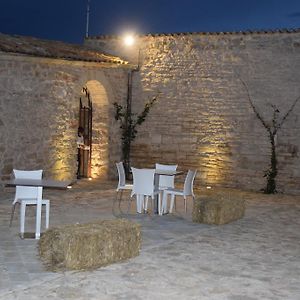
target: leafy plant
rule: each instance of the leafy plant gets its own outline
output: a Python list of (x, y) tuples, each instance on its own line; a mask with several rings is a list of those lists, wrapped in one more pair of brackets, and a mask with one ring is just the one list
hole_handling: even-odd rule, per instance
[(142, 112), (137, 115), (132, 113), (131, 110), (115, 102), (113, 104), (115, 108), (115, 120), (119, 121), (121, 125), (120, 125), (122, 140), (122, 153), (125, 170), (126, 176), (127, 177), (129, 176), (130, 166), (130, 160), (131, 142), (136, 138), (137, 132), (137, 126), (142, 124), (145, 120), (150, 111), (151, 107), (154, 105), (157, 100), (158, 96), (154, 96), (153, 98), (147, 101)]
[(272, 104), (271, 106), (273, 110), (272, 122), (269, 124), (265, 121), (255, 106), (250, 95), (248, 87), (246, 83), (240, 78), (239, 78), (246, 90), (248, 100), (256, 116), (262, 124), (267, 131), (271, 147), (271, 151), (270, 164), (269, 168), (265, 172), (264, 177), (266, 177), (267, 181), (265, 188), (263, 189), (264, 193), (269, 194), (273, 194), (277, 192), (276, 187), (276, 177), (278, 173), (277, 163), (276, 148), (276, 139), (278, 130), (280, 129), (287, 118), (292, 111), (299, 100), (300, 96), (296, 98), (289, 109), (280, 121), (279, 118), (279, 114), (280, 112), (276, 105)]

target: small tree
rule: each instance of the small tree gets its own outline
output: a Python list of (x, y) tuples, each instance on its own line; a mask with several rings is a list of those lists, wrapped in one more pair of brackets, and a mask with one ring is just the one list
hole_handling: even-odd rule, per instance
[(113, 104), (115, 108), (115, 120), (119, 121), (121, 125), (120, 126), (121, 131), (122, 131), (121, 135), (122, 143), (122, 153), (124, 165), (126, 176), (128, 179), (130, 168), (130, 160), (131, 142), (136, 138), (137, 132), (137, 128), (136, 130), (137, 125), (141, 125), (145, 120), (150, 111), (151, 107), (154, 105), (157, 100), (158, 96), (154, 96), (153, 98), (147, 101), (142, 112), (137, 115), (132, 113), (128, 108), (124, 107), (116, 102)]
[(276, 177), (278, 173), (277, 165), (276, 148), (276, 141), (277, 133), (284, 123), (289, 115), (292, 111), (299, 100), (300, 96), (296, 98), (289, 109), (280, 121), (279, 118), (279, 114), (280, 112), (276, 105), (272, 104), (271, 106), (273, 110), (272, 119), (271, 124), (268, 124), (263, 118), (255, 106), (250, 95), (248, 87), (246, 83), (240, 78), (239, 78), (246, 90), (248, 100), (256, 116), (262, 124), (267, 131), (269, 139), (271, 146), (271, 151), (270, 164), (269, 168), (265, 172), (264, 176), (267, 180), (266, 187), (262, 190), (267, 194), (272, 194), (277, 192), (276, 187)]

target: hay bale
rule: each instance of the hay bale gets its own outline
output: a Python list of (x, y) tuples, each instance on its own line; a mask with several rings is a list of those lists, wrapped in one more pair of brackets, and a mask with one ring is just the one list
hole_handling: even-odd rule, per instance
[(106, 220), (93, 223), (83, 224), (78, 224), (66, 225), (49, 229), (42, 235), (39, 244), (39, 253), (42, 260), (49, 270), (55, 271), (62, 270), (84, 270), (103, 266), (139, 255), (141, 243), (141, 234), (140, 225), (134, 223), (127, 220), (119, 219), (115, 220)]
[(197, 198), (194, 202), (192, 217), (193, 222), (199, 223), (214, 224), (219, 225), (229, 223), (233, 221), (237, 220), (243, 217), (245, 212), (245, 201), (238, 196), (228, 193), (223, 194), (207, 195)]

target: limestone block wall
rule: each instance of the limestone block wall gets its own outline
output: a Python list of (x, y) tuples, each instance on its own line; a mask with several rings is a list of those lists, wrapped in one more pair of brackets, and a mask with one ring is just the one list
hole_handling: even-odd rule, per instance
[(33, 169), (42, 168), (46, 177), (61, 179), (72, 179), (76, 178), (77, 162), (77, 150), (76, 145), (79, 110), (79, 99), (83, 85), (89, 87), (94, 106), (93, 143), (92, 172), (93, 177), (107, 177), (115, 173), (114, 162), (120, 160), (120, 140), (118, 127), (113, 118), (114, 113), (112, 103), (126, 101), (127, 70), (123, 68), (102, 65), (98, 63), (78, 62), (55, 59), (50, 59), (0, 53), (0, 178), (7, 178), (11, 173), (13, 168), (24, 169)]
[[(272, 105), (277, 105), (280, 119), (285, 115), (296, 98), (300, 96), (299, 78), (300, 72), (300, 32), (278, 33), (226, 34), (195, 34), (144, 36), (139, 36), (135, 47), (126, 50), (120, 37), (106, 36), (86, 39), (85, 44), (95, 49), (99, 49), (125, 58), (141, 66), (140, 71), (134, 73), (133, 106), (134, 113), (140, 111), (144, 103), (153, 95), (160, 93), (159, 101), (150, 113), (146, 121), (138, 130), (138, 136), (133, 145), (132, 160), (134, 166), (152, 166), (155, 162), (168, 163), (177, 163), (181, 169), (195, 168), (199, 170), (197, 184), (203, 186), (225, 186), (259, 190), (265, 186), (264, 171), (268, 169), (270, 162), (270, 144), (266, 130), (256, 116), (248, 101), (247, 92), (240, 79), (245, 82), (256, 108), (267, 124), (272, 124), (273, 110)], [(277, 181), (279, 192), (300, 193), (300, 160), (299, 156), (300, 140), (300, 101), (288, 116), (277, 136), (278, 174)]]

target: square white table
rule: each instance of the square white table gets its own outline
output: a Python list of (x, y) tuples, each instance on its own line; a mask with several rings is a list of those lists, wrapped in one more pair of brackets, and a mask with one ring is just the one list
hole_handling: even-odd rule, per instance
[(42, 200), (42, 192), (43, 188), (64, 189), (65, 189), (72, 184), (72, 181), (60, 181), (43, 179), (39, 180), (31, 179), (10, 179), (12, 180), (8, 180), (2, 181), (0, 182), (6, 186), (10, 186), (14, 187), (18, 186), (37, 187), (38, 191), (37, 199), (36, 218), (36, 226), (35, 237), (36, 239), (40, 239), (41, 220)]

